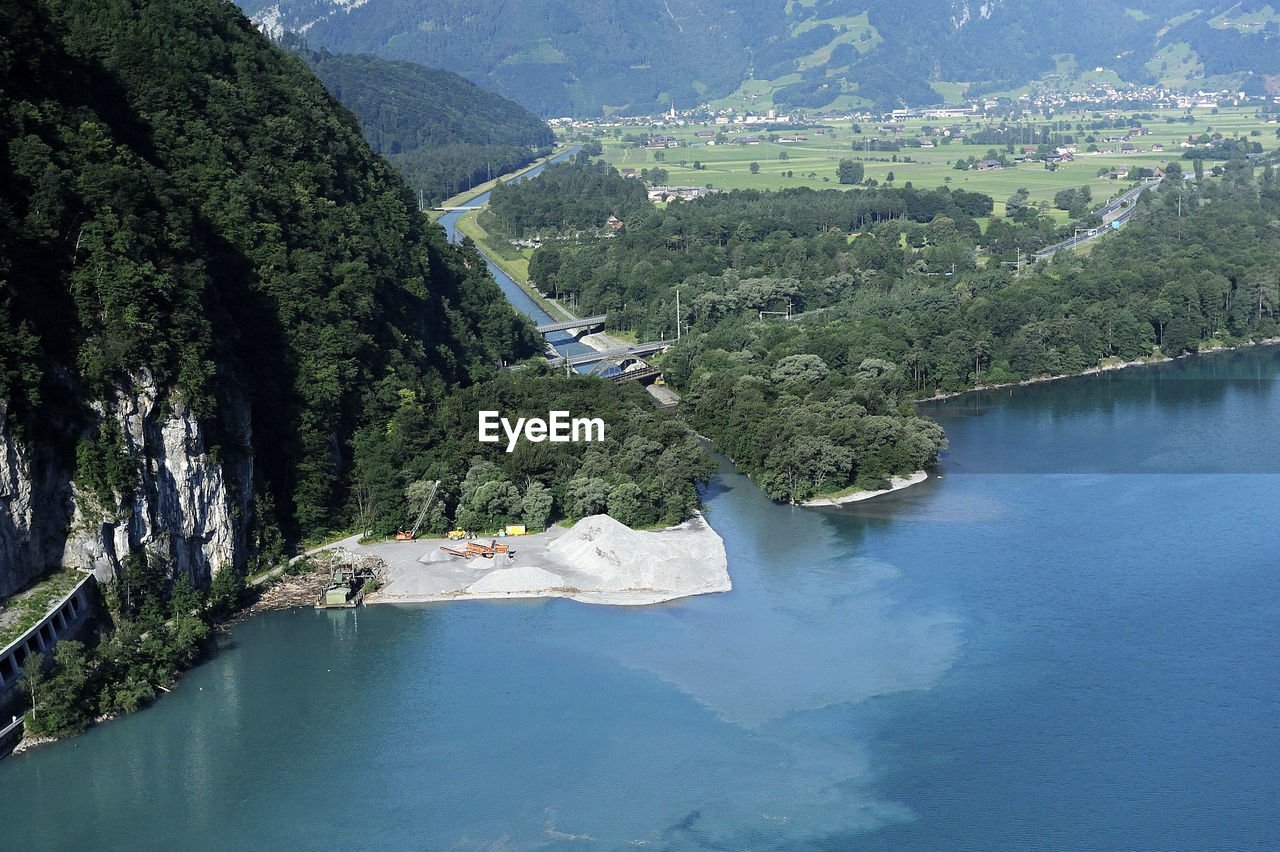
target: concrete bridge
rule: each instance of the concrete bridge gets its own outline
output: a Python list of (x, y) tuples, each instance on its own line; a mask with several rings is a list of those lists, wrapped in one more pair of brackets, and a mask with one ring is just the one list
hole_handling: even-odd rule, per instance
[(432, 208), (433, 210), (445, 212), (470, 211), (482, 209), (484, 205), (478, 205), (474, 206), (444, 206)]
[(582, 329), (598, 328), (602, 330), (607, 315), (596, 315), (555, 323), (544, 324), (537, 326), (537, 331), (544, 335), (551, 333)]
[[(641, 356), (655, 353), (664, 350), (673, 345), (674, 341), (652, 341), (619, 348), (593, 352), (567, 357), (569, 366), (578, 366), (609, 359), (624, 358), (628, 356)], [(562, 355), (561, 364), (564, 359)]]

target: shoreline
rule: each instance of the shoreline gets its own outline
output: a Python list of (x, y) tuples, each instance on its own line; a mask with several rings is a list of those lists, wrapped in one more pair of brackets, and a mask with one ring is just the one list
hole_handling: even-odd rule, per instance
[(992, 385), (980, 385), (960, 391), (941, 393), (915, 400), (916, 404), (929, 403), (951, 399), (975, 392), (1028, 386), (1066, 379), (1099, 374), (1134, 367), (1150, 366), (1203, 355), (1221, 352), (1230, 352), (1252, 347), (1280, 344), (1280, 336), (1256, 341), (1251, 341), (1230, 345), (1216, 346), (1173, 357), (1166, 356), (1148, 358), (1091, 367), (1077, 373), (1034, 377), (1014, 382), (1009, 382)]
[(925, 481), (928, 477), (928, 473), (924, 470), (918, 470), (907, 476), (893, 476), (890, 480), (890, 487), (885, 489), (857, 491), (837, 497), (818, 497), (799, 503), (805, 507), (828, 507), (837, 506), (853, 502), (859, 502), (906, 488)]

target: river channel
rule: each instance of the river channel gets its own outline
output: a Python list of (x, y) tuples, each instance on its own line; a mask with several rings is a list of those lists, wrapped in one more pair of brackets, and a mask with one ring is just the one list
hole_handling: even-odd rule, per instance
[[(565, 321), (565, 316), (552, 316), (545, 311), (508, 275), (486, 257), (485, 261), (493, 277), (510, 303), (519, 311), (530, 317), (538, 325)], [(583, 354), (593, 351), (591, 347), (581, 342), (571, 333), (562, 332), (545, 335), (546, 340), (562, 355), (570, 356)], [(459, 239), (457, 228), (458, 220), (467, 213), (464, 209), (444, 213), (437, 222), (443, 226), (450, 241), (456, 243)], [(465, 202), (466, 207), (481, 207), (489, 202), (490, 192), (485, 192)], [(524, 180), (535, 176), (543, 170), (546, 164), (539, 164), (522, 173), (516, 180)], [(548, 162), (559, 162), (572, 156), (580, 149), (573, 147), (568, 151), (554, 157)], [(580, 367), (579, 372), (587, 372), (592, 368), (590, 364)]]
[(66, 741), (0, 762), (6, 848), (307, 848), (661, 850), (1265, 849), (1280, 839), (1280, 546), (1280, 347), (1260, 347), (1033, 386), (966, 395), (928, 408), (949, 432), (950, 448), (928, 482), (850, 508), (813, 510), (775, 504), (725, 462), (704, 494), (709, 522), (725, 539), (734, 591), (649, 607), (614, 609), (565, 601), (466, 602), (326, 612), (302, 609), (253, 617), (220, 639), (217, 652), (149, 708)]

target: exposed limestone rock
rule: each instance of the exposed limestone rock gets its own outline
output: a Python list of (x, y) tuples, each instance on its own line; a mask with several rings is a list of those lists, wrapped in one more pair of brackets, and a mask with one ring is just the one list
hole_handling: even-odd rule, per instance
[[(138, 488), (122, 502), (121, 511), (99, 521), (101, 510), (88, 495), (78, 494), (64, 561), (95, 572), (100, 580), (109, 580), (118, 575), (122, 556), (139, 547), (173, 560), (175, 576), (186, 574), (196, 586), (206, 585), (221, 568), (243, 565), (253, 463), (247, 457), (233, 464), (230, 483), (224, 465), (210, 456), (203, 426), (179, 397), (162, 402), (150, 375), (143, 374), (127, 392), (120, 390), (111, 405), (98, 407), (103, 417), (113, 417), (120, 427), (127, 454), (138, 462)], [(248, 446), (248, 412), (243, 406), (235, 406), (223, 416), (223, 425), (235, 445)]]
[(19, 439), (9, 429), (7, 403), (0, 399), (0, 597), (14, 593), (47, 568), (61, 564), (68, 520), (71, 513), (71, 472), (50, 443), (33, 443)]
[(143, 373), (127, 388), (121, 388), (111, 402), (94, 406), (98, 414), (119, 424), (125, 452), (136, 462), (137, 477), (132, 494), (123, 495), (120, 508), (103, 509), (94, 497), (73, 486), (74, 462), (57, 454), (48, 435), (36, 441), (19, 441), (8, 428), (6, 403), (0, 400), (0, 597), (12, 594), (49, 566), (65, 564), (92, 571), (102, 581), (118, 577), (122, 557), (140, 547), (173, 561), (175, 574), (187, 574), (196, 585), (206, 585), (218, 571), (226, 567), (242, 568), (247, 560), (247, 527), (251, 512), (253, 472), (248, 405), (232, 402), (220, 406), (219, 449), (211, 455), (205, 427), (178, 396), (162, 400), (150, 375)]

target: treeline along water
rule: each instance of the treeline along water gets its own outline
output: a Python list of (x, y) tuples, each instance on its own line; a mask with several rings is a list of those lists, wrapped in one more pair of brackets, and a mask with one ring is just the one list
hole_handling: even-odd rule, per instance
[(558, 600), (369, 608), (335, 613), (299, 610), (256, 617), (233, 628), (212, 658), (149, 709), (0, 765), (7, 847), (349, 847), (619, 849), (638, 841), (669, 849), (1265, 849), (1280, 833), (1280, 733), (1277, 729), (1280, 592), (1274, 531), (1280, 521), (1279, 349), (1270, 347), (952, 399), (931, 409), (951, 436), (939, 477), (851, 509), (814, 511), (772, 503), (726, 463), (706, 494), (709, 520), (725, 539), (735, 591), (640, 609), (596, 607)]
[[(484, 261), (509, 302), (519, 311), (527, 315), (538, 325), (562, 322), (564, 317), (553, 317), (545, 311), (504, 272), (486, 257)], [(571, 333), (553, 333), (545, 337), (560, 354), (568, 356), (583, 354), (593, 351), (591, 347), (581, 342)], [(437, 222), (444, 227), (451, 242), (457, 242), (461, 239), (457, 229), (457, 222), (466, 211), (452, 211), (444, 214)], [(488, 203), (490, 193), (485, 192), (465, 202), (467, 207), (477, 207)], [(520, 180), (534, 177), (543, 170), (545, 164), (539, 164), (520, 175)], [(555, 162), (570, 158), (579, 149), (575, 147), (549, 161)], [(591, 368), (588, 364), (582, 371), (586, 372)]]

